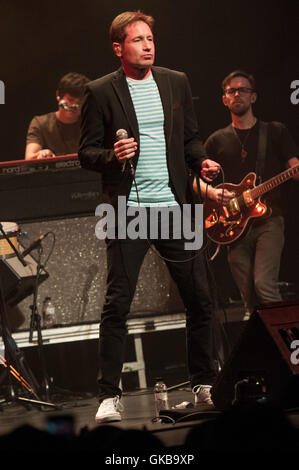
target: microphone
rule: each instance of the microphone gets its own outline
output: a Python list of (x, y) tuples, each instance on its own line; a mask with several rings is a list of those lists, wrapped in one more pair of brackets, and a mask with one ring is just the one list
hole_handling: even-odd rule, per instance
[[(128, 134), (126, 130), (124, 129), (118, 129), (116, 132), (116, 140), (119, 141), (123, 139), (128, 139)], [(130, 172), (133, 177), (135, 173), (135, 169), (132, 162), (132, 158), (128, 158), (130, 159), (125, 160), (123, 167), (123, 171), (124, 171), (126, 164), (126, 162), (128, 162), (130, 166)]]
[(128, 139), (128, 134), (126, 130), (124, 129), (118, 129), (116, 133), (116, 137), (117, 141), (124, 139)]
[(49, 233), (48, 231), (46, 234), (40, 236), (38, 239), (31, 243), (31, 245), (22, 252), (22, 256), (24, 257), (28, 255), (28, 254), (39, 246), (42, 241)]

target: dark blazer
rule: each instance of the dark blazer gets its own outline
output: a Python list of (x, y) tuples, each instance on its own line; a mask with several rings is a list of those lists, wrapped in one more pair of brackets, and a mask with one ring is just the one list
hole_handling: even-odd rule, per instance
[[(85, 100), (82, 110), (82, 118), (79, 157), (82, 167), (90, 170), (102, 172), (104, 192), (108, 193), (111, 203), (116, 204), (118, 195), (128, 195), (133, 181), (127, 164), (123, 172), (124, 165), (119, 163), (114, 155), (113, 146), (116, 139), (116, 130), (121, 129), (127, 130), (129, 137), (134, 137), (139, 146), (139, 136), (137, 119), (124, 73), (121, 67), (119, 70), (89, 83), (87, 89)], [(190, 180), (187, 167), (191, 168), (194, 172), (199, 173), (202, 161), (207, 158), (205, 151), (198, 134), (197, 122), (193, 107), (191, 91), (187, 77), (184, 73), (153, 66), (152, 71), (159, 90), (164, 112), (164, 122), (170, 185), (179, 203), (186, 203)], [(139, 155), (138, 150), (133, 160), (134, 167), (136, 167)]]

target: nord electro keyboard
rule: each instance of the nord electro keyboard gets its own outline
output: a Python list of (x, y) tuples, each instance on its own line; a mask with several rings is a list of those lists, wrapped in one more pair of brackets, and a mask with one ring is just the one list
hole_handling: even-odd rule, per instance
[(101, 201), (102, 189), (101, 174), (82, 169), (77, 154), (73, 154), (42, 159), (0, 162), (0, 220), (19, 222), (61, 218), (67, 216), (73, 216), (94, 215), (96, 207)]
[(3, 162), (0, 162), (0, 176), (5, 175), (18, 175), (29, 174), (51, 170), (51, 171), (68, 169), (75, 168), (81, 168), (80, 162), (78, 158), (77, 154), (70, 154), (68, 155), (58, 156), (50, 158), (37, 159), (31, 160), (19, 160)]

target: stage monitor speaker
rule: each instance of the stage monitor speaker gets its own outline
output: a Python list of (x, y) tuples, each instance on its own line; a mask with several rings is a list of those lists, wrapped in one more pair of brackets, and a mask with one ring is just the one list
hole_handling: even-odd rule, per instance
[[(28, 255), (24, 258), (27, 264), (25, 267), (16, 256), (8, 258), (4, 258), (0, 259), (0, 275), (2, 279), (5, 301), (9, 306), (14, 306), (33, 293), (36, 285), (37, 263), (31, 255)], [(49, 274), (43, 269), (42, 269), (38, 279), (38, 285), (48, 278)]]
[(257, 308), (246, 325), (243, 332), (224, 365), (212, 390), (212, 397), (217, 410), (227, 410), (235, 400), (235, 387), (238, 383), (251, 377), (255, 377), (262, 386), (266, 396), (273, 403), (285, 409), (299, 407), (299, 301), (286, 302), (281, 302)]

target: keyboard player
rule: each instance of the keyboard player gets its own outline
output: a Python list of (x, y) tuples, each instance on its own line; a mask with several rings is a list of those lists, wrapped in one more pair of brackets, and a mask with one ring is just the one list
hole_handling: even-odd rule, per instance
[(52, 112), (34, 117), (31, 122), (27, 134), (25, 156), (25, 160), (53, 157), (60, 155), (73, 154), (78, 152), (78, 148), (80, 135), (80, 118), (85, 86), (90, 80), (84, 75), (72, 72), (65, 75), (59, 81), (56, 92), (56, 97), (58, 104), (58, 108), (56, 112)]

